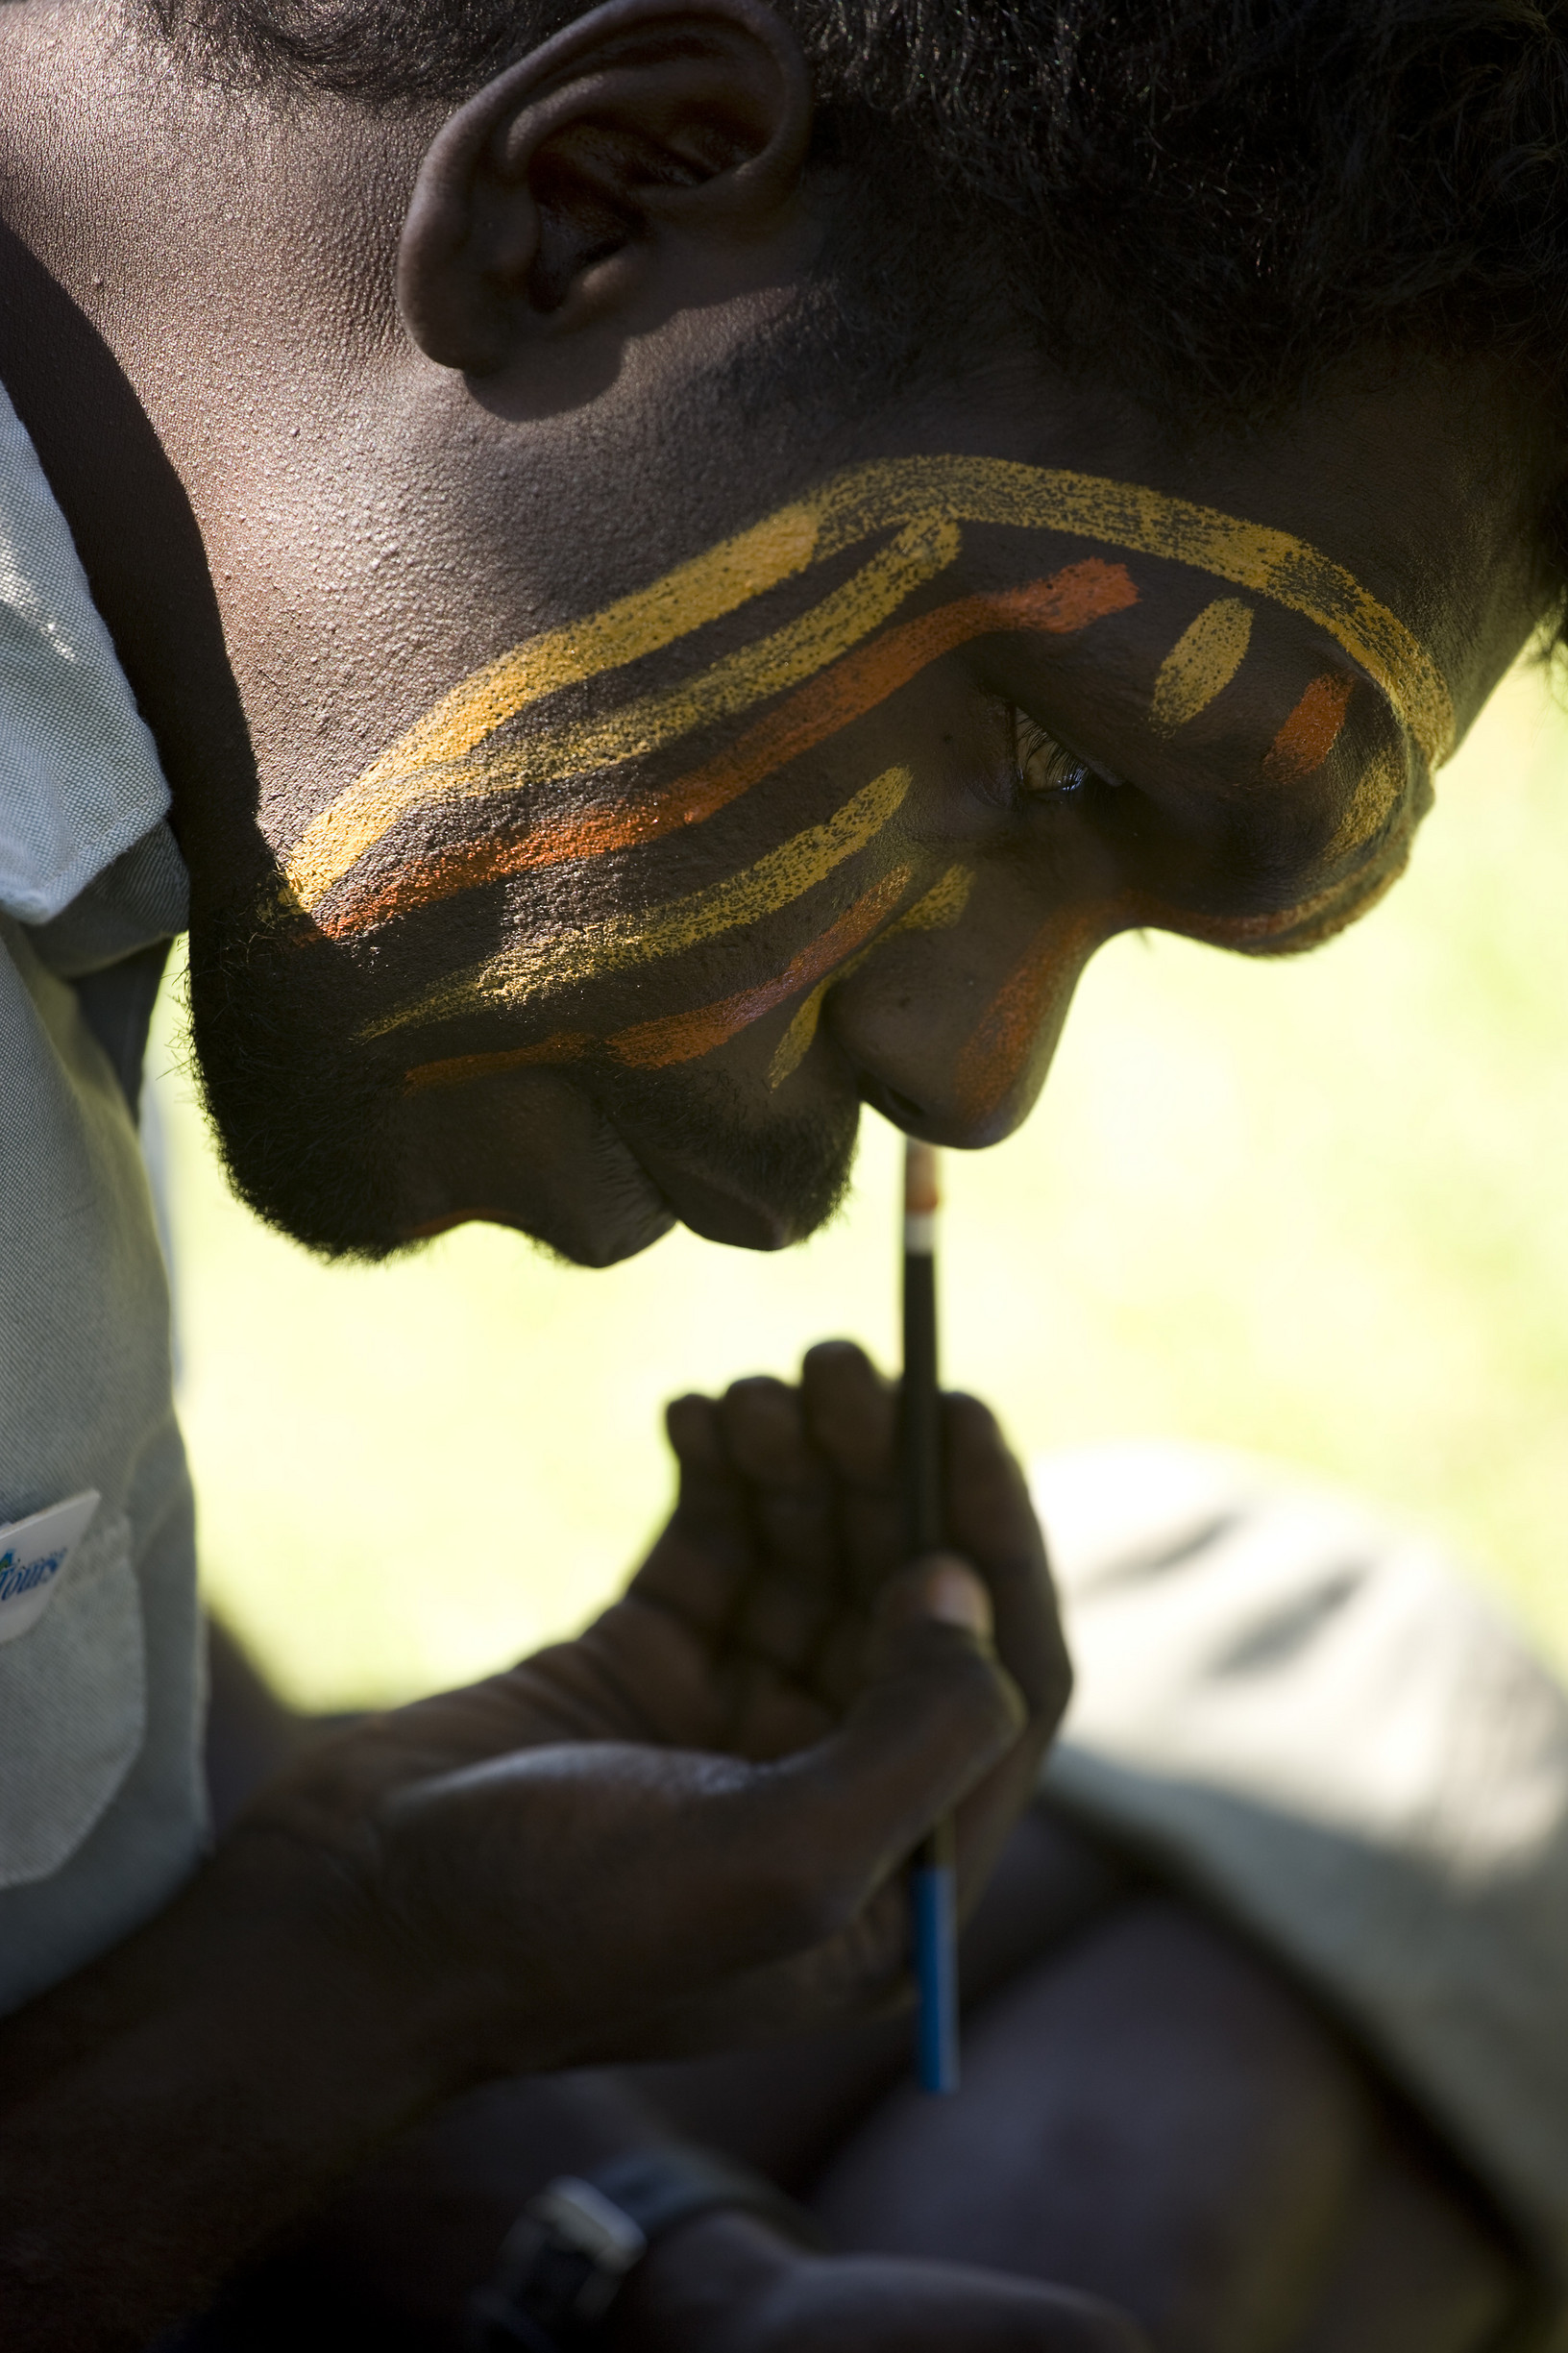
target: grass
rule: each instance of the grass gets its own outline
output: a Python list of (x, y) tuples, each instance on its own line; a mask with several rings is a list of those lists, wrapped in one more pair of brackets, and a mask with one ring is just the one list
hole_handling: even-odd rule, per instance
[[(1352, 1483), (1448, 1538), (1568, 1668), (1568, 728), (1531, 675), (1509, 680), (1445, 777), (1409, 878), (1360, 928), (1305, 960), (1260, 966), (1162, 937), (1118, 941), (1090, 969), (1044, 1100), (1022, 1135), (989, 1155), (951, 1157), (944, 1278), (948, 1374), (992, 1399), (1026, 1451), (1117, 1435), (1182, 1434), (1263, 1450)], [(170, 1170), (184, 1362), (183, 1411), (197, 1478), (208, 1591), (295, 1699), (318, 1706), (394, 1699), (476, 1674), (581, 1622), (633, 1565), (668, 1497), (658, 1409), (666, 1396), (761, 1367), (787, 1371), (812, 1338), (849, 1331), (888, 1360), (893, 1336), (894, 1139), (870, 1121), (851, 1204), (833, 1228), (784, 1259), (722, 1252), (684, 1234), (606, 1274), (563, 1270), (499, 1230), (467, 1229), (387, 1270), (327, 1269), (262, 1229), (227, 1196), (178, 1058), (168, 999), (152, 1067)]]

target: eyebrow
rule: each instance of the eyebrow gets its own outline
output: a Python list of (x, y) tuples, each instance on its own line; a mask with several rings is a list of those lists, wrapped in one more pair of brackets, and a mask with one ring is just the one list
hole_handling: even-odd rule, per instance
[[(438, 772), (478, 748), (508, 721), (564, 686), (587, 681), (672, 645), (806, 569), (884, 529), (952, 531), (970, 524), (1051, 531), (1186, 565), (1269, 599), (1324, 628), (1376, 683), (1430, 765), (1441, 764), (1455, 741), (1454, 706), (1439, 669), (1409, 628), (1337, 563), (1294, 535), (1141, 485), (993, 457), (928, 456), (875, 461), (832, 478), (817, 491), (591, 616), (521, 645), (458, 683), (306, 826), (284, 862), (284, 877), (297, 903), (307, 913), (408, 810), (439, 796)], [(773, 692), (757, 674), (755, 699)]]

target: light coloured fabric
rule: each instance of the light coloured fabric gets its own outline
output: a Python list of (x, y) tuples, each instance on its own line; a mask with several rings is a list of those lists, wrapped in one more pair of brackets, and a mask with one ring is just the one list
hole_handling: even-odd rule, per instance
[(0, 1724), (6, 1725), (7, 1794), (0, 1824), (0, 1888), (27, 1884), (57, 1874), (83, 1843), (123, 1783), (141, 1747), (145, 1731), (146, 1683), (142, 1612), (131, 1554), (131, 1525), (123, 1511), (105, 1516), (102, 1508), (59, 1578), (37, 1626), (0, 1650)]
[(134, 846), (164, 817), (169, 798), (152, 736), (140, 718), (107, 629), (95, 608), (69, 530), (9, 398), (0, 389), (0, 909), (30, 924), (57, 918), (107, 867)]
[(125, 1092), (70, 984), (44, 969), (22, 928), (0, 916), (0, 1195), (5, 1243), (0, 1255), (0, 1525), (92, 1486), (103, 1496), (99, 1512), (37, 1626), (0, 1652), (0, 2012), (12, 2008), (94, 1956), (163, 1903), (194, 1865), (206, 1831), (205, 1799), (198, 1756), (200, 1680), (192, 1500), (172, 1401), (168, 1292), (144, 1166)]
[(168, 1291), (132, 1107), (159, 959), (158, 944), (184, 922), (186, 876), (162, 816), (168, 796), (148, 736), (25, 434), (0, 395), (0, 1526), (94, 1487), (103, 1503), (37, 1623), (0, 1650), (0, 2012), (12, 2008), (104, 1950), (165, 1901), (195, 1864), (206, 1830), (198, 1752), (200, 1673), (191, 1493), (172, 1403)]
[(1348, 2020), (1488, 2185), (1559, 2280), (1568, 2283), (1568, 1698), (1517, 1634), (1432, 1544), (1343, 1496), (1265, 1462), (1193, 1446), (1106, 1447), (1036, 1463), (1032, 1483), (1058, 1573), (1079, 1680), (1062, 1742), (1045, 1770), (1054, 1796), (1157, 1858), (1273, 1947)]

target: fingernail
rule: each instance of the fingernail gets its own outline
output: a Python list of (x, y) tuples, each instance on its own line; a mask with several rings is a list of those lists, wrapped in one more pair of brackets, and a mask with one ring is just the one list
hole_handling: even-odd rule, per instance
[(926, 1578), (923, 1596), (925, 1615), (941, 1622), (950, 1624), (985, 1639), (992, 1632), (993, 1617), (990, 1592), (974, 1572), (957, 1559), (948, 1559), (933, 1565)]

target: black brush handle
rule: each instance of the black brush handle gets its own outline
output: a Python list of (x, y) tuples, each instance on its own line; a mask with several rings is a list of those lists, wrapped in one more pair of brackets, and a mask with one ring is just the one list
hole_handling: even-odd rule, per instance
[(943, 1500), (942, 1422), (939, 1382), (935, 1257), (931, 1252), (906, 1252), (903, 1259), (903, 1377), (900, 1400), (899, 1455), (906, 1556), (911, 1558), (942, 1548), (945, 1534)]

